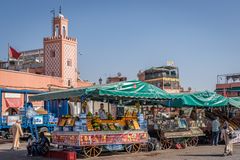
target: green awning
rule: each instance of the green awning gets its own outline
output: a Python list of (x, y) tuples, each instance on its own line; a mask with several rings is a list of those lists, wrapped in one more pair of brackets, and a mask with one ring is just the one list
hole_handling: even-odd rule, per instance
[(172, 94), (172, 98), (175, 99), (167, 106), (176, 107), (192, 106), (201, 107), (219, 107), (228, 105), (228, 99), (214, 92), (204, 91), (200, 92), (190, 93)]
[(70, 97), (74, 98), (72, 97), (80, 97), (85, 94), (85, 89), (83, 88), (77, 88), (73, 89), (70, 89), (62, 90), (47, 92), (39, 94), (33, 95), (34, 96), (29, 96), (29, 101), (44, 101), (48, 100), (65, 99), (69, 99)]
[(83, 88), (79, 88), (64, 90), (52, 92), (49, 92), (37, 95), (32, 96), (28, 99), (31, 101), (51, 100), (56, 99), (67, 99), (71, 97), (78, 97), (83, 96), (91, 98), (102, 97), (110, 97), (117, 98), (115, 97), (134, 99), (155, 99), (153, 100), (170, 99), (171, 95), (157, 87), (145, 82), (133, 80), (134, 81), (128, 81), (109, 84), (105, 85), (101, 85)]
[(240, 97), (232, 97), (228, 98), (229, 100), (229, 104), (234, 107), (239, 108), (240, 108)]
[(91, 95), (115, 97), (137, 98), (144, 99), (168, 99), (171, 97), (168, 93), (153, 85), (140, 81), (134, 81), (136, 80), (132, 81), (120, 82), (106, 85), (90, 87), (86, 89), (86, 93), (87, 95)]

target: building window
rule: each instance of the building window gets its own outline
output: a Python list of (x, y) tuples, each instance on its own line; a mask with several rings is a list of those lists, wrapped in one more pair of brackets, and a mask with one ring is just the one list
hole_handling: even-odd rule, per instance
[(63, 26), (63, 35), (65, 38), (66, 34), (66, 28), (67, 27)]
[(71, 80), (68, 80), (68, 86), (71, 86)]
[(55, 51), (53, 50), (51, 50), (50, 55), (50, 57), (53, 57), (51, 58), (55, 57)]
[(54, 76), (54, 72), (52, 72), (51, 75)]
[(73, 60), (69, 59), (67, 61), (67, 66), (72, 66), (72, 61)]
[(57, 24), (55, 27), (55, 36), (59, 36), (59, 26)]

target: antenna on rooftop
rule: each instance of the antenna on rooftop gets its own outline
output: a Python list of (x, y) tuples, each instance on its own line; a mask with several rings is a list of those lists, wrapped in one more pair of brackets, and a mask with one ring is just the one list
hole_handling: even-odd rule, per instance
[(61, 0), (59, 2), (60, 4), (59, 9), (59, 13), (61, 16), (62, 12), (62, 7), (63, 1)]
[(62, 11), (61, 6), (60, 4), (59, 10), (59, 14), (62, 14)]
[(55, 9), (53, 9), (49, 12), (52, 13), (54, 19), (55, 15)]

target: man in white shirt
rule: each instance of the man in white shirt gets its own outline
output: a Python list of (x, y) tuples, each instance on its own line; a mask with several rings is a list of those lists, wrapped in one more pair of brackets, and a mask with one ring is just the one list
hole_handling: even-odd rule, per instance
[(218, 145), (219, 136), (220, 130), (220, 124), (219, 119), (217, 116), (212, 122), (212, 145)]
[(102, 103), (100, 104), (100, 108), (98, 112), (98, 113), (100, 117), (100, 119), (107, 119), (106, 113), (104, 109), (104, 104)]

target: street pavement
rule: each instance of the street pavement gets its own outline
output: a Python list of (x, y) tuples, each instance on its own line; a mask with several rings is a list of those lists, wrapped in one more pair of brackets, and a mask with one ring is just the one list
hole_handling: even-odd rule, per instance
[[(89, 158), (86, 160), (117, 160), (121, 159), (128, 160), (240, 160), (240, 144), (238, 145), (234, 145), (234, 152), (233, 156), (228, 156), (224, 157), (223, 155), (224, 145), (212, 146), (205, 146), (189, 147), (185, 149), (176, 149), (162, 150), (150, 152), (141, 152), (133, 154), (128, 154), (125, 152), (110, 152), (102, 153), (99, 157), (93, 158)], [(36, 157), (27, 157), (26, 154), (26, 143), (21, 144), (22, 148), (20, 150), (14, 151), (10, 151), (11, 145), (12, 144), (8, 141), (0, 141), (0, 160), (46, 160), (50, 158)], [(79, 158), (83, 160), (83, 157)]]

